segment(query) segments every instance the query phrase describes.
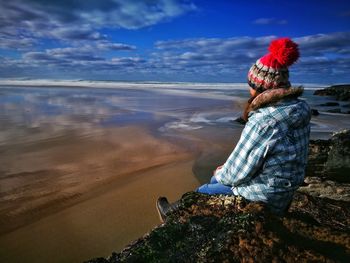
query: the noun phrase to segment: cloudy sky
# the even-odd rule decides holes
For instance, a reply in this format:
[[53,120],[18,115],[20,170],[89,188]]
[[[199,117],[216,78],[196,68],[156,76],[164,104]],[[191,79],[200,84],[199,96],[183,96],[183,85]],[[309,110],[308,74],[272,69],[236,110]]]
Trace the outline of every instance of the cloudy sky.
[[250,1],[238,0],[126,0],[0,0],[0,78],[78,79],[97,80],[231,82],[245,82],[248,69],[255,60],[265,54],[269,42],[276,37],[290,37],[299,44],[301,51],[301,58],[298,63],[290,68],[292,81],[304,83],[341,83],[350,82],[350,0],[307,0],[303,1],[271,0]]

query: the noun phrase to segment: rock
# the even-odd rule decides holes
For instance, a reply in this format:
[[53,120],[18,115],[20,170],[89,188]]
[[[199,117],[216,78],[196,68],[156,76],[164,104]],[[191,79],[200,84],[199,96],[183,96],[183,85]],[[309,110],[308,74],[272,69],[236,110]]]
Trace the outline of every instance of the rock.
[[288,213],[283,217],[278,217],[268,212],[262,203],[248,202],[242,198],[236,198],[228,196],[212,196],[191,192],[183,195],[181,208],[169,216],[165,224],[158,226],[149,233],[131,244],[119,253],[115,253],[107,259],[99,259],[87,261],[91,263],[103,262],[350,262],[350,226],[350,207],[348,202],[337,201],[313,197],[302,193],[297,193]]
[[324,197],[329,198],[335,200],[341,200],[345,201],[350,202],[350,184],[343,183],[339,183],[334,181],[326,180],[323,181],[321,178],[317,177],[306,177],[305,180],[306,186],[302,186],[297,190],[300,192],[306,193],[317,197]]
[[325,173],[328,173],[328,178],[333,179],[336,181],[350,183],[350,130],[344,130],[333,134],[329,142],[331,142],[325,169]]
[[332,180],[341,183],[350,183],[350,130],[344,130],[333,134],[329,140],[310,140],[309,147],[309,155],[308,164],[306,172],[306,176],[315,176],[319,177],[323,179]]
[[328,158],[328,154],[330,149],[331,140],[310,140],[309,147],[309,154],[308,163],[306,171],[306,176],[326,176],[326,163]]
[[338,100],[342,101],[346,101],[350,100],[350,85],[333,85],[333,86],[320,90],[316,90],[314,93],[314,95],[327,96],[333,96]]
[[304,179],[304,183],[308,184],[306,185],[313,184],[317,184],[322,182],[322,179],[318,177],[314,177],[310,176],[311,177],[307,177]]
[[304,185],[300,187],[298,191],[310,194],[319,197],[325,197],[336,200],[350,201],[350,130],[345,130],[334,134],[329,140],[311,140],[309,146],[309,157],[305,180],[304,181]]
[[318,116],[319,115],[319,111],[316,109],[311,109],[311,112],[312,116]]
[[246,123],[246,122],[242,117],[238,117],[238,118],[234,120],[234,121],[239,123],[243,125],[247,124]]
[[335,113],[341,113],[341,109],[339,108],[335,109],[326,110],[328,111],[326,112]]
[[339,103],[335,102],[329,102],[321,104],[318,106],[339,106]]

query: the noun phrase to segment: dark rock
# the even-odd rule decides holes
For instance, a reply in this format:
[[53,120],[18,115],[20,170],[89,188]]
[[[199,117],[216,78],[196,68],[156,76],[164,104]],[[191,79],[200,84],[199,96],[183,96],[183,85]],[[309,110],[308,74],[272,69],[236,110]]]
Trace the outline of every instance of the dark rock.
[[345,101],[350,100],[350,85],[336,85],[320,90],[316,90],[314,93],[314,95],[327,96],[333,96],[337,99],[335,100]]
[[94,258],[96,259],[89,260],[84,263],[107,263],[111,262],[107,259],[103,258]]
[[320,177],[306,177],[305,180],[305,185],[301,186],[298,190],[298,191],[309,194],[316,197],[324,197],[335,200],[341,200],[345,201],[350,202],[350,184],[344,183],[339,183],[334,181],[321,179]]
[[329,102],[321,104],[318,106],[339,106],[339,103],[335,102]]
[[319,111],[316,109],[311,109],[311,112],[312,116],[318,116],[319,115]]
[[326,112],[335,113],[341,113],[341,109],[339,108],[335,109],[326,110],[328,111]]
[[320,177],[324,179],[335,181],[341,183],[350,183],[350,130],[346,130],[336,133],[328,140],[311,140],[309,146],[309,153],[308,166],[306,172],[306,176],[315,176]]
[[181,200],[182,204],[179,210],[170,215],[165,224],[160,225],[148,234],[133,243],[120,252],[104,261],[100,259],[87,261],[91,263],[104,262],[348,262],[350,258],[349,252],[350,248],[350,207],[348,202],[337,201],[313,197],[302,193],[296,193],[288,213],[282,218],[269,213],[262,203],[248,202],[241,198],[226,196],[212,196],[191,192],[184,195]]
[[[350,130],[344,130],[334,134],[330,140],[331,142],[330,150],[328,154],[328,158],[326,164],[326,172],[332,177],[329,177],[341,182],[345,182],[350,183]],[[340,174],[342,176],[336,176]]]
[[344,130],[344,131],[336,133],[328,140],[316,140],[310,141],[309,148],[309,155],[308,166],[306,172],[306,177],[302,186],[297,190],[318,197],[325,197],[336,200],[350,201],[350,130]]
[[306,176],[310,176],[308,175],[315,176],[326,176],[326,163],[328,158],[328,154],[330,149],[330,144],[331,144],[330,140],[310,140],[309,147],[309,154],[308,163],[306,171]]
[[241,117],[238,118],[234,120],[234,121],[239,123],[243,125],[247,124],[246,123],[246,121]]

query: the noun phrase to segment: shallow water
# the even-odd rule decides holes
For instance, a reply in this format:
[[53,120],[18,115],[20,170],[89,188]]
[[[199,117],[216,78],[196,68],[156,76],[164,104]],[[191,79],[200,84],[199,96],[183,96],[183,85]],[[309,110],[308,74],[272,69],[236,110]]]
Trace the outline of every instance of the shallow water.
[[[245,85],[170,84],[166,86],[159,84],[117,84],[93,88],[94,82],[85,87],[53,86],[48,87],[22,86],[0,86],[0,262],[65,262],[80,261],[96,256],[106,256],[113,250],[119,249],[157,224],[158,220],[154,208],[154,201],[158,195],[165,195],[174,200],[207,180],[213,168],[225,160],[239,138],[242,126],[232,121],[240,116],[244,102],[249,97]],[[319,109],[321,114],[312,118],[312,138],[327,138],[332,132],[345,128],[350,128],[350,115],[326,113],[327,107],[318,106],[332,98],[312,96],[313,90],[308,88],[303,96],[313,108]]]

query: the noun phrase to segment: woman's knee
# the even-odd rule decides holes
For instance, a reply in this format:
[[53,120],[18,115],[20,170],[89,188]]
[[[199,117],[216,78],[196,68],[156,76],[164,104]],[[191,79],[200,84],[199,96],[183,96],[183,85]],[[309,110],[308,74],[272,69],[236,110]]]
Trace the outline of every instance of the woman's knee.
[[203,193],[208,193],[209,191],[208,184],[203,184],[205,185],[202,185],[196,189],[196,192]]
[[231,187],[223,185],[219,183],[215,183],[217,184],[205,184],[201,186],[197,189],[197,192],[201,193],[210,194],[224,194],[228,195],[233,194]]
[[214,184],[218,183],[217,179],[216,179],[215,175],[213,175],[210,180],[210,184]]

